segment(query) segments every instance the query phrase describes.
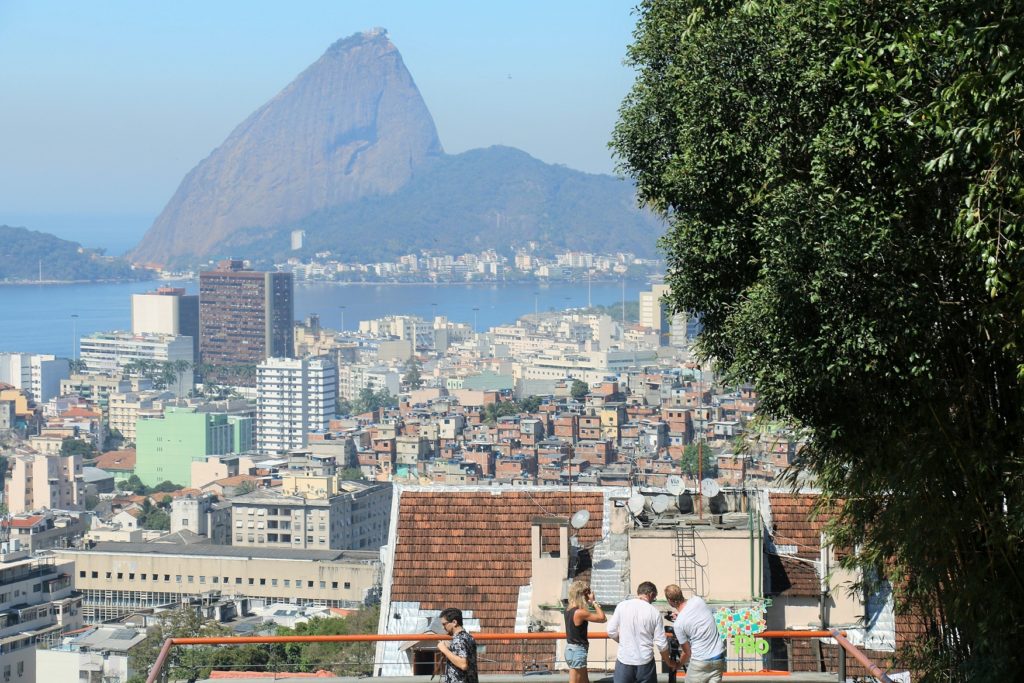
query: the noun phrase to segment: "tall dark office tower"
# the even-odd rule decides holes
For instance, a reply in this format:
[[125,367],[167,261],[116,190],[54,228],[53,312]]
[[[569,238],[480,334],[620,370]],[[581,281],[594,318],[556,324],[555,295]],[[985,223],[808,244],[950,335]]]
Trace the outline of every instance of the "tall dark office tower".
[[246,386],[256,386],[255,367],[267,357],[294,357],[293,320],[294,316],[293,279],[291,273],[270,273],[246,270],[238,259],[219,262],[217,270],[200,272],[200,355],[202,365],[210,367],[210,376],[203,379]]

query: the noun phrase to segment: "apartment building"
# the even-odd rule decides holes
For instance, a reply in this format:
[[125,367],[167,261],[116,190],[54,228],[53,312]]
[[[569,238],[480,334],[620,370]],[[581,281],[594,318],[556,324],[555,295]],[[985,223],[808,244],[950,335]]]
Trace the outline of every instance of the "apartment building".
[[286,548],[311,550],[376,549],[387,540],[392,488],[389,483],[339,482],[333,476],[300,476],[285,476],[281,489],[261,489],[234,498],[231,505],[233,545],[240,547]]
[[147,363],[170,364],[180,362],[189,366],[173,368],[173,376],[167,388],[174,391],[180,396],[187,395],[193,386],[194,378],[191,364],[195,362],[192,337],[168,334],[113,332],[98,332],[80,339],[80,358],[88,372],[112,375],[121,373],[133,363]]
[[200,272],[200,356],[202,363],[212,367],[211,376],[203,379],[222,381],[229,378],[234,383],[246,386],[255,386],[255,378],[241,375],[230,376],[228,372],[233,367],[254,367],[267,358],[289,358],[294,356],[294,338],[292,328],[294,320],[293,277],[291,273],[274,273],[245,270],[242,260],[229,260],[219,263],[217,270]]
[[303,359],[269,358],[257,366],[257,395],[256,446],[261,452],[278,453],[305,446],[311,433],[325,430],[335,414],[337,391],[337,371],[334,362],[325,358]]
[[63,632],[77,629],[82,624],[81,597],[72,597],[74,565],[66,560],[56,560],[52,557],[32,558],[27,550],[19,550],[17,540],[0,545],[0,681],[7,683],[36,683],[36,647],[40,644],[49,644],[58,640]]
[[157,417],[163,413],[163,402],[175,399],[175,393],[167,391],[148,391],[146,392],[116,392],[108,395],[108,425],[111,430],[117,429],[127,443],[135,444],[137,435],[136,426],[140,417]]
[[62,456],[58,454],[20,453],[8,459],[8,472],[4,488],[4,500],[10,513],[15,514],[44,509],[81,509],[85,499],[81,454]]
[[81,593],[83,621],[94,624],[123,617],[143,609],[178,605],[187,600],[215,594],[238,599],[247,598],[258,604],[285,603],[346,608],[358,608],[379,581],[380,564],[378,551],[303,550],[199,544],[181,545],[165,543],[119,542],[99,542],[86,549],[64,549],[55,553],[58,562],[73,562],[76,589]]
[[160,287],[153,292],[132,295],[131,304],[131,312],[132,332],[136,334],[152,333],[188,336],[193,340],[193,357],[199,359],[199,295],[187,295],[184,288]]
[[69,362],[65,359],[59,359],[52,355],[20,353],[0,353],[0,382],[28,392],[38,404],[49,400],[60,393],[60,381],[70,376]]
[[252,417],[200,411],[193,407],[167,407],[161,417],[152,417],[140,420],[137,425],[135,472],[144,483],[151,486],[167,480],[182,485],[190,485],[192,460],[210,455],[237,453],[250,449],[252,445]]

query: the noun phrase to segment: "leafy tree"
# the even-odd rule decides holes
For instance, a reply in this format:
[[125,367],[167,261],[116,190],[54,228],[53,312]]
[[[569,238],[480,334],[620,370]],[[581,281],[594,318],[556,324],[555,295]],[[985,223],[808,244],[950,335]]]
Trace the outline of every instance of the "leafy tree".
[[585,382],[578,379],[574,379],[570,388],[570,392],[573,399],[579,401],[583,400],[590,390],[589,385]]
[[402,383],[408,388],[413,390],[421,388],[423,384],[421,373],[421,363],[417,357],[413,356],[408,363],[406,367],[406,371],[402,379]]
[[335,412],[337,416],[349,415],[354,412],[352,402],[345,399],[338,399],[336,402]]
[[[319,669],[329,670],[339,676],[372,676],[374,643],[289,643],[284,646],[285,657],[294,671],[315,671]],[[344,618],[317,618],[298,625],[293,629],[278,628],[278,635],[335,635],[376,633],[379,619],[379,605],[371,607],[366,607]]]
[[364,388],[360,390],[357,400],[353,402],[352,410],[356,414],[360,414],[372,411],[381,407],[397,405],[397,400],[385,387],[376,392],[369,388]]
[[[163,642],[170,637],[211,637],[229,635],[229,630],[215,622],[205,619],[197,610],[187,606],[162,613],[157,624],[148,630],[147,638],[130,650],[129,659],[133,671],[148,672],[156,660]],[[207,647],[172,648],[164,670],[168,680],[194,680],[207,677],[213,665],[216,648]]]
[[518,402],[521,412],[532,413],[538,411],[543,401],[542,397],[534,395],[535,396],[529,396],[524,398]]
[[[699,473],[702,478],[713,478],[717,476],[717,462],[710,448],[705,446],[701,447],[694,443],[690,443],[685,447],[679,463],[682,472],[691,477],[697,477]],[[701,464],[701,468],[698,472],[698,460]]]
[[62,440],[61,447],[61,455],[65,456],[72,455],[80,455],[86,458],[94,457],[96,450],[92,444],[84,440],[71,437],[66,437]]
[[349,481],[356,481],[364,479],[362,470],[356,467],[350,467],[342,470],[339,476],[342,480]]
[[1024,653],[1007,634],[1017,631],[1014,613],[991,606],[1024,604],[1024,544],[1024,419],[1022,385],[1024,183],[1020,144],[1024,26],[1013,3],[985,0],[771,2],[644,0],[629,59],[639,74],[622,107],[612,143],[624,171],[635,179],[640,199],[670,223],[665,239],[672,309],[698,313],[705,327],[697,348],[733,382],[754,381],[764,416],[785,421],[808,438],[796,465],[816,475],[824,507],[838,513],[831,528],[836,544],[857,549],[844,562],[889,576],[901,610],[915,609],[929,628],[910,664],[931,677],[1004,681],[1024,668]]

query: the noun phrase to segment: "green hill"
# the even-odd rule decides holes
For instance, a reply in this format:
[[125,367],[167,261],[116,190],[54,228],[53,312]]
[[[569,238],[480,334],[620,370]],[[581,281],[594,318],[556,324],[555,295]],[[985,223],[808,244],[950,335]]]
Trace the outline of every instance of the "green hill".
[[18,227],[2,225],[0,229],[0,281],[53,281],[131,279],[146,279],[152,275],[149,271],[133,270],[125,259],[104,256],[101,251],[84,248],[78,243],[61,239],[49,234]]
[[[654,215],[637,209],[632,184],[612,176],[588,174],[561,166],[547,164],[515,148],[492,147],[430,159],[403,188],[387,196],[368,198],[316,213],[288,226],[240,231],[221,246],[226,251],[255,257],[308,256],[327,249],[344,261],[376,261],[428,248],[452,254],[491,248],[507,254],[511,247],[534,241],[547,253],[569,249],[596,252],[626,251],[651,257],[664,227]],[[298,228],[306,231],[304,249],[289,252],[289,234]]]

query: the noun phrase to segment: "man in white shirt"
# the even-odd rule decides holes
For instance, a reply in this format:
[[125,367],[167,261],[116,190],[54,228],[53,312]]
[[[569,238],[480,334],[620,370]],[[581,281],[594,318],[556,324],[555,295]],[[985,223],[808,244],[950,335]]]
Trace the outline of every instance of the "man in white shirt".
[[673,626],[675,634],[681,645],[682,653],[680,664],[689,663],[685,679],[686,683],[702,683],[721,682],[726,667],[725,642],[720,635],[711,610],[699,595],[685,599],[678,585],[670,585],[665,588],[665,598],[675,611]]
[[613,679],[614,683],[657,683],[657,672],[654,654],[656,648],[669,670],[675,670],[675,663],[671,660],[662,615],[651,603],[656,599],[658,591],[653,583],[645,581],[637,587],[637,597],[620,603],[608,623],[607,636],[619,644],[616,664]]

